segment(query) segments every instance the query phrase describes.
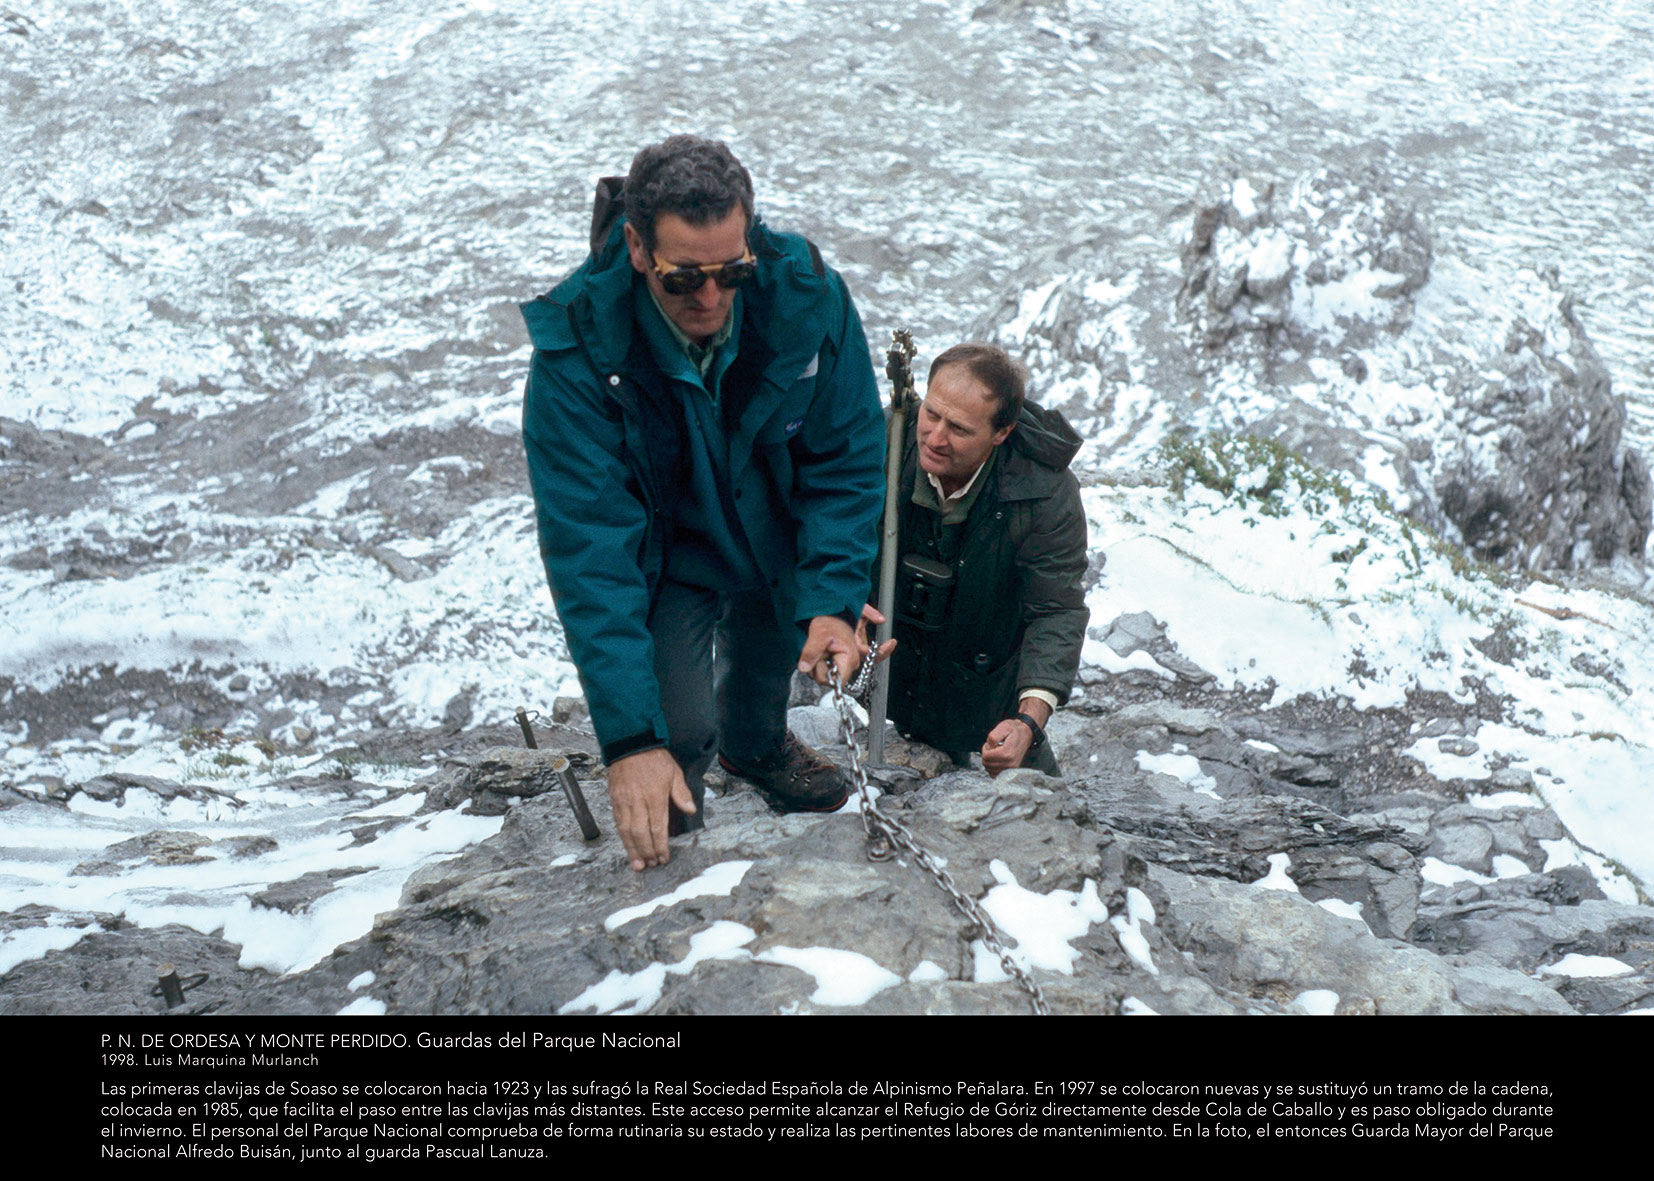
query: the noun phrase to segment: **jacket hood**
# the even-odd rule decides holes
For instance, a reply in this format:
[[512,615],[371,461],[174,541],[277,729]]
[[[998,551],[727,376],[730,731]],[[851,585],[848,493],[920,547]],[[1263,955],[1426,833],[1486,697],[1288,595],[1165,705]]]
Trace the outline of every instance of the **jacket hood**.
[[1006,442],[1015,450],[1039,465],[1056,471],[1066,471],[1084,441],[1060,412],[1025,401],[1016,428]]
[[1000,497],[1005,500],[1035,499],[1052,495],[1064,480],[1073,480],[1067,469],[1081,446],[1082,439],[1059,411],[1025,402],[1018,424],[1002,450],[999,483]]

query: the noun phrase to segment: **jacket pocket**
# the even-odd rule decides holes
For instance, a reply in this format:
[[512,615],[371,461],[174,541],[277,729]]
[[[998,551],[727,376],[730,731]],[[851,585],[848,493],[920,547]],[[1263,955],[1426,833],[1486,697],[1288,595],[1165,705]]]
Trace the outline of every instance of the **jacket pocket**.
[[997,665],[991,665],[989,653],[979,653],[967,662],[949,661],[948,672],[951,684],[935,686],[940,700],[935,703],[941,716],[948,719],[948,728],[954,741],[963,744],[956,749],[977,749],[995,725],[1014,710],[1018,661],[1015,653]]

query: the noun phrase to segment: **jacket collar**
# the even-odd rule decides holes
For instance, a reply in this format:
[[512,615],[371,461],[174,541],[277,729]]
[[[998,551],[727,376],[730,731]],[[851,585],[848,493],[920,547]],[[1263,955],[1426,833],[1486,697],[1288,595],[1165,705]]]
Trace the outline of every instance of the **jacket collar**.
[[[620,372],[627,357],[634,315],[634,271],[623,239],[624,218],[614,217],[607,224],[607,238],[577,270],[543,297],[522,306],[534,345],[541,348],[581,347],[601,373]],[[810,319],[808,314],[827,287],[825,277],[814,272],[804,240],[774,234],[758,219],[748,233],[748,244],[759,264],[755,279],[743,293],[744,316],[751,318],[751,331],[775,350],[763,376],[784,387],[803,373],[815,355],[818,342],[785,332],[778,341],[771,332],[771,323],[787,324]],[[741,348],[746,348],[748,332],[742,331]]]

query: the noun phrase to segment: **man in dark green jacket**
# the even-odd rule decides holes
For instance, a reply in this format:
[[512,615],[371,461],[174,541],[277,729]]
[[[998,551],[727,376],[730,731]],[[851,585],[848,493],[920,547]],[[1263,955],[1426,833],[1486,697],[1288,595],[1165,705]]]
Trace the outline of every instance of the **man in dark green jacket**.
[[1087,529],[1076,478],[1068,469],[1081,440],[1060,413],[1026,402],[1021,370],[1001,348],[967,343],[943,352],[934,362],[901,473],[896,623],[889,712],[899,729],[962,760],[978,750],[989,773],[1023,765],[1058,774],[1043,728],[1054,710],[1067,700],[1076,674],[1088,620],[1082,585],[1087,563]]
[[669,861],[668,833],[701,826],[701,776],[714,753],[784,810],[832,810],[847,798],[844,777],[785,730],[786,701],[794,668],[825,680],[828,657],[848,673],[866,650],[853,629],[864,599],[882,493],[882,419],[865,335],[841,279],[802,237],[772,232],[754,217],[750,176],[722,143],[678,135],[639,152],[627,177],[600,181],[589,258],[572,276],[522,308],[535,351],[524,403],[524,437],[546,572],[607,767],[616,825],[635,870]]

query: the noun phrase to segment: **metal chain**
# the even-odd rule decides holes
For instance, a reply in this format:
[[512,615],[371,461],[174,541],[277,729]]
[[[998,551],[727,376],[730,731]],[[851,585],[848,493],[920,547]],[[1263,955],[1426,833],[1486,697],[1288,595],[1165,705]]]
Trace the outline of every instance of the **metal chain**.
[[868,697],[873,685],[877,662],[870,653],[863,661],[861,667],[844,692],[866,708]]
[[[923,848],[908,827],[879,809],[872,796],[867,775],[854,736],[854,720],[849,707],[849,698],[831,659],[828,665],[834,703],[839,715],[841,729],[859,795],[861,816],[869,845],[868,858],[876,861],[889,860],[897,849],[903,850],[948,893],[957,908],[977,927],[984,946],[997,957],[1004,971],[1027,993],[1036,1015],[1049,1015],[1050,1011],[1039,984],[1013,959],[1004,945],[1002,931],[975,899],[961,890],[939,859]],[[871,655],[865,661],[854,683],[858,684],[871,679],[869,673],[875,662]]]

